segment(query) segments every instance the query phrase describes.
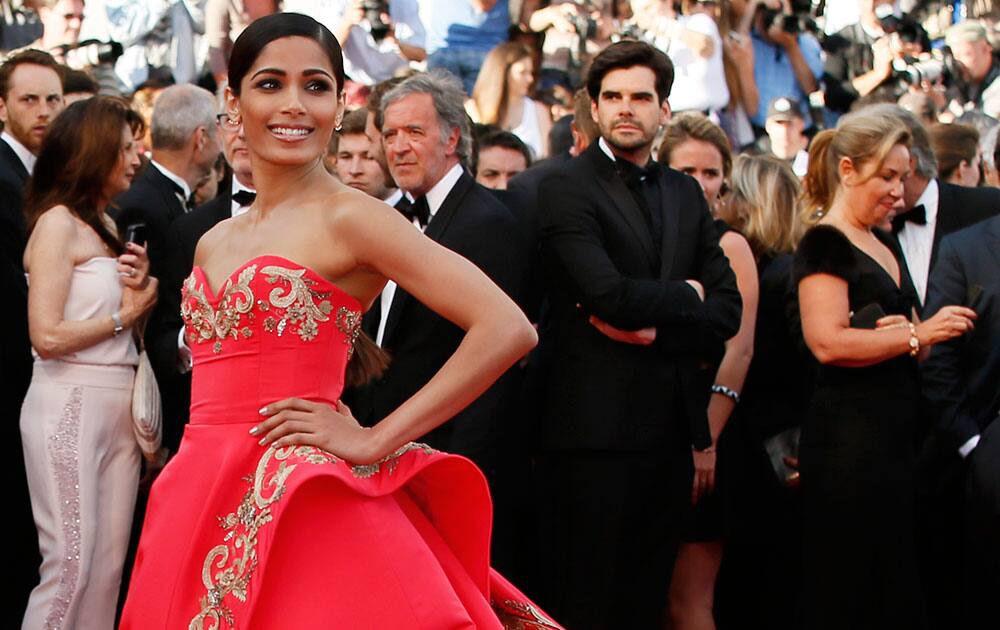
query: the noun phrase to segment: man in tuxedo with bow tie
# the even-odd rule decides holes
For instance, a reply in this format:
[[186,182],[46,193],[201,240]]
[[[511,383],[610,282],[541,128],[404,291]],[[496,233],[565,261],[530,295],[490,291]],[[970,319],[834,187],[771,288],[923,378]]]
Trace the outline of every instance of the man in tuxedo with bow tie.
[[[966,435],[964,440],[956,444],[954,433],[940,428],[947,421],[941,406],[933,400],[924,405],[921,429],[924,433],[916,467],[918,524],[918,551],[932,627],[947,627],[962,616],[964,596],[962,588],[964,531],[963,518],[963,498],[968,466],[966,458],[975,446],[974,436]],[[937,165],[926,130],[914,115],[895,105],[879,104],[861,110],[875,115],[896,117],[911,130],[911,174],[904,182],[904,210],[892,218],[892,231],[903,255],[901,266],[910,276],[917,291],[923,318],[932,316],[943,303],[932,299],[928,287],[937,272],[942,242],[948,235],[1000,214],[1000,189],[962,187],[937,179]],[[962,294],[951,303],[970,306]],[[936,397],[931,388],[924,396]]]
[[[3,121],[3,131],[0,135],[0,291],[10,302],[4,306],[1,324],[6,336],[0,352],[0,411],[6,419],[17,418],[31,378],[32,366],[27,315],[27,291],[22,260],[27,238],[27,228],[23,214],[23,195],[48,125],[63,109],[63,70],[49,54],[38,50],[28,50],[11,56],[0,67],[0,117]],[[13,600],[1,618],[9,618],[9,628],[20,623],[32,584],[41,561],[27,487],[20,433],[17,422],[8,422],[3,442],[8,445],[7,455],[14,473],[12,484],[13,489],[10,547],[14,550],[12,565],[8,569],[14,584]]]
[[[513,216],[487,189],[476,183],[464,168],[472,145],[461,86],[450,74],[438,71],[409,77],[382,96],[380,107],[382,145],[392,177],[405,195],[395,206],[427,237],[465,257],[478,266],[509,295],[517,297],[525,256],[520,230]],[[390,282],[365,316],[364,329],[391,355],[391,364],[381,379],[349,394],[349,403],[356,418],[369,427],[388,415],[429,381],[461,343],[465,331],[417,301],[402,288]],[[469,456],[491,479],[500,446],[499,437],[510,396],[509,379],[505,376],[462,412],[421,439],[436,448]]]
[[[540,429],[539,485],[541,489],[541,561],[548,584],[540,603],[569,629],[654,628],[662,624],[677,538],[693,490],[693,451],[713,451],[706,411],[715,368],[707,367],[721,358],[724,341],[738,330],[742,304],[732,270],[719,245],[719,235],[697,181],[650,160],[657,129],[668,121],[673,66],[665,54],[643,42],[620,42],[608,47],[593,60],[586,82],[601,137],[580,156],[564,164],[542,182],[539,194],[541,240],[551,287],[539,348],[545,345],[550,367]],[[640,329],[655,330],[655,338],[625,342],[604,334],[613,326],[621,339]]]
[[[928,279],[936,262],[941,241],[944,236],[1000,213],[1000,189],[988,187],[970,188],[947,183],[937,178],[937,162],[926,130],[913,114],[896,105],[878,104],[864,108],[862,112],[880,116],[895,117],[905,124],[911,131],[911,174],[904,183],[904,208],[892,220],[892,232],[900,247],[904,265],[912,280],[922,307],[926,300]],[[923,313],[928,317],[934,313]]]

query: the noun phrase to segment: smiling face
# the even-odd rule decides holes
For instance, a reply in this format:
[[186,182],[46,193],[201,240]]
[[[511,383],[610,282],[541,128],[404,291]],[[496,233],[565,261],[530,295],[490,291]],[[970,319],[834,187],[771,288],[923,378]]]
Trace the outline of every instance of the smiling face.
[[239,98],[228,92],[228,112],[237,112],[241,120],[246,143],[255,157],[270,163],[284,165],[300,165],[318,161],[325,153],[331,136],[343,113],[343,101],[337,97],[337,86],[332,65],[320,45],[311,39],[296,36],[278,39],[265,46],[241,82]]
[[437,183],[458,160],[456,152],[461,131],[455,127],[442,139],[442,129],[431,95],[424,93],[413,93],[392,102],[385,108],[382,134],[385,154],[392,177],[400,188],[416,196],[424,195]]
[[592,114],[600,128],[601,134],[612,149],[626,157],[633,154],[643,163],[647,157],[659,127],[669,121],[670,111],[665,99],[662,104],[658,100],[655,84],[656,78],[652,69],[642,66],[635,66],[630,68],[611,70],[603,78],[598,99],[592,103]]
[[708,142],[695,139],[690,139],[673,148],[670,152],[670,167],[693,177],[699,182],[710,205],[718,198],[724,182],[724,175],[723,158],[716,146]]
[[840,177],[846,196],[847,206],[860,224],[871,227],[882,224],[895,213],[903,209],[903,183],[910,173],[910,158],[909,151],[905,145],[896,144],[888,153],[881,167],[877,164],[862,164],[857,169],[849,158],[842,158],[839,165]]
[[139,147],[133,136],[131,128],[127,124],[123,126],[121,141],[121,146],[118,159],[105,184],[105,197],[110,199],[129,189],[135,174],[141,164],[139,157]]
[[42,139],[49,124],[62,110],[65,106],[61,81],[59,75],[51,68],[31,63],[23,63],[15,67],[9,78],[7,98],[3,100],[0,115],[6,130],[33,154],[37,155],[41,147]]

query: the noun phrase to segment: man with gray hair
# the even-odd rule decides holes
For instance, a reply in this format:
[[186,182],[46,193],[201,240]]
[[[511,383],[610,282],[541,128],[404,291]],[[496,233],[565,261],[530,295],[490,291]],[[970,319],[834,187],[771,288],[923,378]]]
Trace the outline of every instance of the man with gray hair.
[[[522,235],[513,215],[484,187],[476,183],[463,166],[471,150],[470,126],[463,107],[464,97],[460,83],[447,72],[435,71],[410,77],[386,93],[380,102],[382,143],[390,172],[409,203],[398,209],[429,238],[471,260],[510,296],[517,298],[527,257]],[[363,327],[392,357],[392,362],[382,379],[354,393],[350,403],[355,416],[363,425],[370,426],[381,420],[424,386],[456,350],[464,335],[463,329],[428,308],[390,281],[366,316]],[[491,482],[495,482],[501,429],[509,418],[513,376],[509,373],[456,416],[420,440],[434,447],[467,456],[477,463]]]
[[145,223],[147,228],[147,245],[152,275],[158,276],[165,252],[164,240],[171,222],[191,209],[192,194],[210,173],[221,151],[216,122],[216,100],[207,90],[188,84],[172,86],[164,90],[156,101],[151,120],[152,153],[150,162],[128,190],[115,200],[117,210],[114,216],[121,235],[130,224]]
[[974,20],[967,20],[950,27],[945,40],[961,69],[965,83],[962,87],[957,103],[960,108],[969,109],[978,109],[995,118],[1000,117],[1000,71],[1000,62],[989,39],[988,31],[982,23]]

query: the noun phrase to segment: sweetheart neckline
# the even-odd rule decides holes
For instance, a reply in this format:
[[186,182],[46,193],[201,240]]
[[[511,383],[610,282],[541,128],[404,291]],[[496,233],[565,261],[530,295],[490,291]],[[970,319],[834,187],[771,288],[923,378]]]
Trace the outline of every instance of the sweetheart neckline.
[[[263,254],[252,257],[228,274],[225,278],[220,289],[224,292],[227,285],[231,282],[232,278],[254,263],[262,259],[275,259],[301,269],[314,277],[313,279],[325,284],[355,304],[357,312],[364,312],[360,301],[351,294],[311,268],[279,255],[269,254]],[[205,271],[200,265],[193,265],[192,274],[196,269],[201,277],[203,292],[207,292],[206,299],[213,303],[218,304],[220,297],[217,290],[213,289]]]

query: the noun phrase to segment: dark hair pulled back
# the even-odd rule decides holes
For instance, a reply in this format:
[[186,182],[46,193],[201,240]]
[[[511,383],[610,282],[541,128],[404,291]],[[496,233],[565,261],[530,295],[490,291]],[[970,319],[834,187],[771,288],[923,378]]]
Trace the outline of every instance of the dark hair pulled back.
[[344,87],[345,75],[342,49],[336,38],[329,29],[311,17],[297,13],[284,12],[267,15],[252,22],[237,39],[232,48],[228,69],[228,85],[235,95],[240,95],[242,81],[266,46],[276,40],[291,37],[303,37],[315,41],[325,52],[331,64],[337,84],[336,91],[338,98]]

